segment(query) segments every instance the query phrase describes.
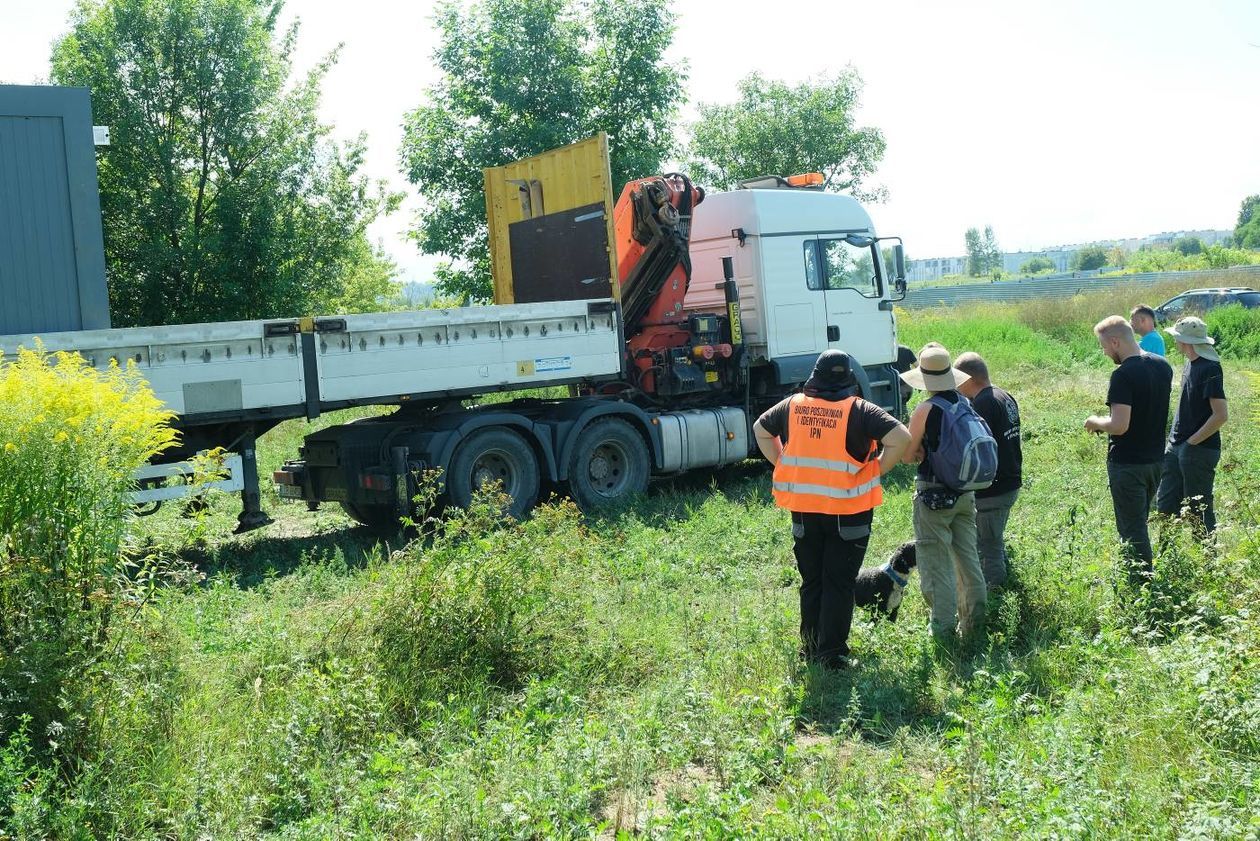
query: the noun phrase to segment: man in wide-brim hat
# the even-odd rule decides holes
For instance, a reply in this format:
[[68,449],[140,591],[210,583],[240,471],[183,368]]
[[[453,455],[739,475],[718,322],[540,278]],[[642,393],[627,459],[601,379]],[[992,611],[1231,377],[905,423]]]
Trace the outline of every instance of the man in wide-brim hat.
[[1175,516],[1184,508],[1205,531],[1210,532],[1215,528],[1213,498],[1215,469],[1221,456],[1221,436],[1219,431],[1229,418],[1219,355],[1203,321],[1196,317],[1185,317],[1166,330],[1175,340],[1177,348],[1187,360],[1183,369],[1181,392],[1165,452],[1156,502],[1158,513]]
[[[932,634],[940,640],[952,639],[956,629],[965,635],[981,627],[986,607],[987,587],[978,553],[975,492],[952,492],[933,472],[929,455],[939,447],[944,410],[929,400],[924,400],[915,408],[909,423],[910,442],[904,460],[910,463],[918,461],[913,515],[921,590],[930,609]],[[918,366],[899,375],[907,384],[951,405],[965,399],[956,387],[970,379],[969,375],[953,367],[949,352],[938,343],[929,343],[918,354]]]

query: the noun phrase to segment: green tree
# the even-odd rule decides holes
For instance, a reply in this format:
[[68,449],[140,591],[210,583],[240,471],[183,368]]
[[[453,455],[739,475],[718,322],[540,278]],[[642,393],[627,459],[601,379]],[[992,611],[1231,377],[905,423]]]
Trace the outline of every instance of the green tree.
[[965,245],[967,257],[967,271],[970,276],[981,276],[985,271],[987,261],[980,232],[977,227],[969,227],[965,233]]
[[1002,253],[991,226],[985,226],[981,244],[984,257],[985,272],[996,276],[1002,271],[1003,263]]
[[1049,258],[1043,255],[1039,255],[1028,260],[1021,264],[1019,271],[1024,274],[1035,274],[1053,271],[1056,267],[1053,261]]
[[1260,250],[1260,195],[1252,195],[1244,199],[1241,205],[1237,223],[1233,237],[1234,241],[1233,245],[1238,248]]
[[412,234],[423,252],[455,259],[435,273],[440,292],[474,300],[489,300],[491,291],[482,169],[539,153],[605,131],[609,136],[614,189],[632,179],[657,173],[673,148],[673,123],[678,105],[684,100],[682,68],[663,59],[674,33],[673,15],[668,5],[645,0],[485,0],[468,7],[448,0],[439,6],[434,19],[442,37],[433,57],[442,75],[425,93],[425,102],[405,117],[401,162],[408,179],[416,186],[426,206]]
[[879,129],[855,125],[863,81],[854,69],[848,68],[835,75],[793,86],[752,73],[739,83],[739,99],[731,104],[699,104],[700,119],[693,125],[688,167],[694,179],[709,188],[730,189],[743,180],[759,176],[819,172],[824,176],[824,189],[849,193],[860,199],[877,200],[884,198],[885,190],[865,186],[885,153],[886,142]]
[[1184,256],[1189,256],[1202,253],[1204,249],[1204,244],[1200,238],[1192,236],[1185,236],[1178,238],[1171,243],[1171,249],[1178,252]]
[[965,233],[965,244],[967,256],[967,271],[970,276],[980,276],[986,274],[995,274],[1001,272],[1003,260],[1001,251],[991,226],[985,226],[983,233],[976,227],[969,228]]
[[304,78],[288,84],[297,24],[281,35],[276,32],[280,0],[83,0],[72,14],[71,29],[52,49],[52,79],[59,84],[88,86],[92,93],[95,122],[111,126],[112,143],[98,158],[111,306],[115,325],[134,325],[291,316],[323,310],[350,294],[356,279],[379,272],[385,265],[367,243],[364,229],[398,200],[360,175],[364,138],[336,145],[316,116],[322,79],[336,59],[331,55]]
[[1101,268],[1107,264],[1107,251],[1101,246],[1094,245],[1084,247],[1073,254],[1069,265],[1073,271],[1083,271]]

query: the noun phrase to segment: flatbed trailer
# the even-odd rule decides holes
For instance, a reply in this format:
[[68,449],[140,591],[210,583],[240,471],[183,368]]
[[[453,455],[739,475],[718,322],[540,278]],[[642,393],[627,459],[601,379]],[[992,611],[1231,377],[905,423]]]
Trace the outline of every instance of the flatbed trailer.
[[149,502],[181,496],[179,487],[157,487],[170,477],[194,472],[188,458],[211,447],[222,447],[235,455],[226,464],[229,476],[212,487],[243,493],[242,527],[253,527],[265,521],[260,505],[254,441],[260,435],[287,418],[313,419],[326,412],[354,406],[449,403],[464,397],[506,391],[569,385],[619,375],[622,352],[615,304],[608,300],[550,302],[297,319],[246,321],[0,336],[0,350],[11,354],[20,347],[79,353],[94,368],[133,364],[167,408],[176,414],[181,444],[161,456],[156,465],[141,472],[136,502]]

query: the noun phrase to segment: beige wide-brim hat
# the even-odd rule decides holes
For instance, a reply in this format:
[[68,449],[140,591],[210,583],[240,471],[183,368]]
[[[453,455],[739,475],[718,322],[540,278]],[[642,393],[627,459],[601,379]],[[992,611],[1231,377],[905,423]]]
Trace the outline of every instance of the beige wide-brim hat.
[[947,391],[955,388],[970,379],[969,375],[953,367],[950,354],[944,347],[930,345],[923,347],[918,356],[918,367],[912,369],[899,375],[902,380],[914,388],[929,391]]
[[1219,353],[1212,347],[1216,341],[1207,334],[1207,328],[1205,322],[1193,315],[1179,319],[1173,327],[1164,329],[1177,341],[1195,346],[1196,354],[1212,361],[1219,361]]

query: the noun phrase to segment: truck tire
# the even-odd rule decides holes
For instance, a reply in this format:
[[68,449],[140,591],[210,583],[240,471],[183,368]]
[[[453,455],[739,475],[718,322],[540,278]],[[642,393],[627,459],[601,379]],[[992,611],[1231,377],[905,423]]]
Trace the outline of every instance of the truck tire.
[[645,440],[628,421],[618,418],[605,418],[594,421],[582,430],[575,442],[568,470],[568,482],[570,494],[581,509],[588,513],[612,507],[646,490],[650,471],[650,458]]
[[460,444],[450,464],[447,480],[447,492],[451,502],[462,508],[469,507],[476,492],[496,481],[502,484],[502,489],[512,500],[505,513],[518,520],[535,505],[540,487],[540,470],[534,451],[519,433],[504,427],[488,427],[474,432]]
[[389,535],[396,534],[402,527],[398,513],[392,505],[352,503],[348,502],[339,503],[345,513],[359,524],[380,535]]

